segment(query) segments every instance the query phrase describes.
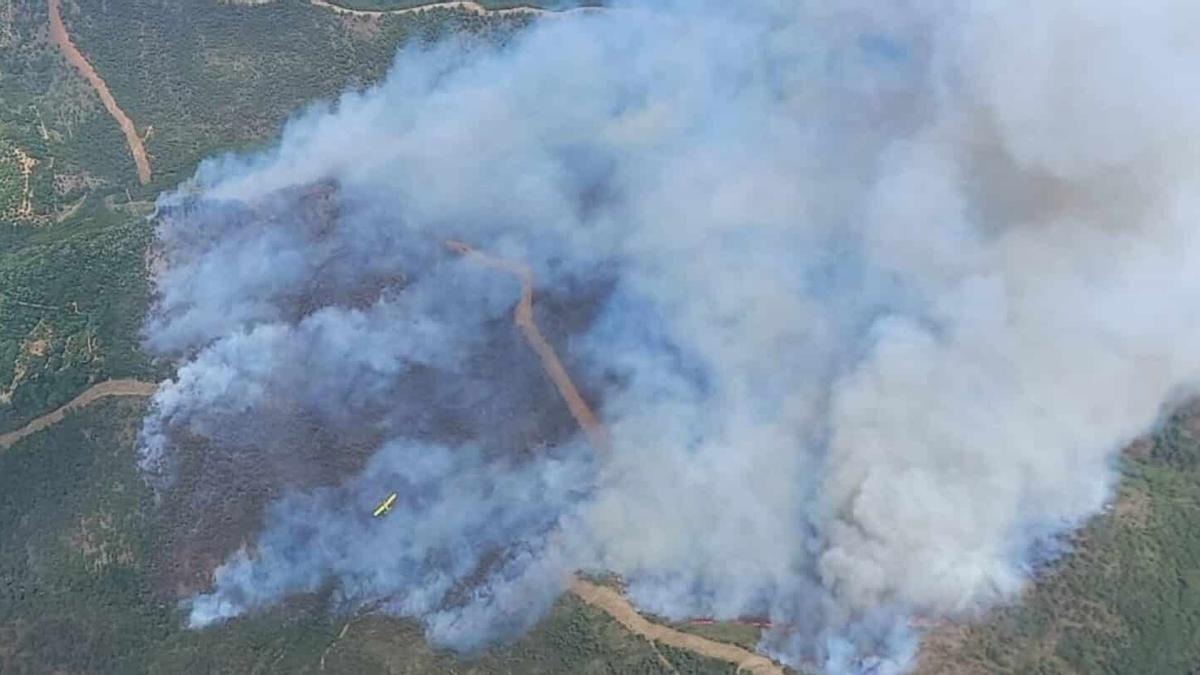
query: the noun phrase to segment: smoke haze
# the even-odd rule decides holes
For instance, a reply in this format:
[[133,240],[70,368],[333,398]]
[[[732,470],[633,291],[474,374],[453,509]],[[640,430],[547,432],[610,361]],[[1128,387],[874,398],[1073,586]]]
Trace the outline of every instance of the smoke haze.
[[[144,467],[169,487],[179,437],[209,438],[212,453],[260,454],[303,465],[287,429],[300,418],[363,440],[369,451],[335,478],[284,481],[252,549],[232,555],[190,607],[197,627],[331,584],[351,608],[374,603],[424,622],[433,641],[467,652],[530,627],[577,570],[617,572],[638,607],[669,618],[770,616],[761,650],[789,664],[819,664],[831,672],[904,671],[916,647],[910,617],[963,617],[1018,596],[1042,544],[1098,511],[1111,492],[1115,454],[1189,392],[1200,372],[1200,251],[1195,225],[1200,134],[1200,45],[1189,34],[1200,8],[1184,1],[823,3],[644,3],[538,22],[503,50],[469,43],[402,52],[385,83],[299,114],[270,152],[212,159],[162,205],[160,299],[146,327],[150,348],[183,359],[177,377],[161,389],[143,430]],[[556,346],[611,433],[611,453],[592,453],[510,323],[517,281],[445,250],[447,238],[531,266],[540,302],[579,309],[555,325]],[[373,521],[368,510],[392,489],[402,495],[395,513]]]

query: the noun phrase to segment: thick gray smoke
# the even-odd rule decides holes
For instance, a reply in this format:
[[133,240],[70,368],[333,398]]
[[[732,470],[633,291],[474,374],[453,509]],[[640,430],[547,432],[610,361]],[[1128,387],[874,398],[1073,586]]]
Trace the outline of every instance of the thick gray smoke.
[[[534,465],[517,466],[510,462],[488,462],[478,446],[449,447],[396,442],[383,446],[360,477],[341,487],[290,495],[273,505],[253,559],[241,551],[216,573],[217,593],[197,598],[192,608],[192,622],[201,626],[291,593],[319,590],[331,576],[338,578],[337,594],[352,607],[383,600],[382,608],[405,615],[423,617],[438,638],[464,649],[479,647],[484,641],[525,630],[556,597],[576,561],[565,558],[564,538],[556,536],[557,529],[578,530],[571,517],[578,487],[589,483],[580,463],[548,457]],[[377,496],[395,489],[400,495],[385,527],[371,517]],[[448,602],[482,566],[490,583],[453,602]]]
[[[618,572],[638,606],[666,617],[768,615],[774,623],[760,649],[792,664],[823,664],[829,671],[904,670],[915,648],[909,617],[962,617],[1018,596],[1040,544],[1096,513],[1111,491],[1114,455],[1195,384],[1200,368],[1200,247],[1195,228],[1200,182],[1200,44],[1190,37],[1200,6],[1183,0],[822,3],[760,1],[651,3],[539,22],[509,48],[404,52],[384,84],[295,118],[274,151],[207,162],[192,182],[164,201],[162,299],[148,326],[150,346],[187,359],[145,423],[146,467],[171,473],[178,436],[209,438],[218,452],[289,454],[283,429],[300,416],[336,433],[362,433],[375,455],[334,480],[286,483],[251,551],[230,558],[191,608],[197,626],[330,585],[353,607],[371,603],[423,620],[437,642],[468,650],[529,626],[577,569]],[[519,288],[509,276],[444,250],[448,238],[530,265],[540,296],[591,307],[576,322],[565,321],[557,343],[612,434],[612,453],[590,454],[508,319]],[[533,448],[537,433],[492,432],[553,406],[558,429]],[[373,521],[365,511],[391,489],[403,495],[393,516]]]

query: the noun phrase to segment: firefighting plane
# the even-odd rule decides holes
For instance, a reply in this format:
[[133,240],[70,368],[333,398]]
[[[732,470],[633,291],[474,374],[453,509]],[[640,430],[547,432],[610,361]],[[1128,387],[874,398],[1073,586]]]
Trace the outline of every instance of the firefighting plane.
[[373,517],[381,517],[385,515],[393,508],[398,496],[396,492],[392,492],[381,502],[376,507],[373,512]]

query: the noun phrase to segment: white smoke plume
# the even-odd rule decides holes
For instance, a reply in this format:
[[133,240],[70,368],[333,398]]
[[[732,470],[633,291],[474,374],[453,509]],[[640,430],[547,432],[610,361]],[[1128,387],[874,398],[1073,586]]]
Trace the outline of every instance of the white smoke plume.
[[[285,453],[266,420],[291,405],[333,430],[370,428],[378,453],[338,486],[297,486],[270,509],[253,551],[233,556],[192,606],[192,623],[203,626],[330,583],[355,607],[372,601],[424,621],[434,641],[468,651],[528,627],[578,569],[620,573],[639,607],[664,616],[771,617],[761,649],[785,662],[841,672],[905,670],[915,648],[910,616],[963,617],[1019,596],[1040,544],[1096,513],[1112,490],[1114,455],[1195,385],[1200,368],[1200,248],[1195,220],[1200,192],[1200,44],[1190,37],[1200,6],[1180,0],[830,3],[757,1],[645,3],[539,22],[508,47],[403,51],[385,83],[297,116],[273,151],[206,162],[191,183],[163,201],[161,300],[147,327],[150,347],[187,359],[145,422],[146,466],[170,466],[175,434],[184,431],[249,452]],[[521,448],[521,435],[492,436],[527,403],[560,411],[543,378],[504,380],[504,360],[534,362],[508,323],[517,284],[441,248],[448,238],[530,265],[540,294],[566,306],[585,296],[593,311],[561,331],[562,358],[593,398],[613,440],[611,454],[591,456],[579,434],[560,428],[549,448]],[[404,506],[383,522],[363,515],[375,497],[399,489]],[[469,428],[447,441],[430,415],[449,405]],[[331,185],[333,207],[310,194]]]

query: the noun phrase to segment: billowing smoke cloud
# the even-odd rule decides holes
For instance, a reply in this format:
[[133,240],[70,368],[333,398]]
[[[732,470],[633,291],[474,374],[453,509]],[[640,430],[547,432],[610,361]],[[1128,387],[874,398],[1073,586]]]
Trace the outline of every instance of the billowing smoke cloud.
[[[191,608],[199,626],[331,584],[351,607],[372,603],[424,621],[437,642],[468,650],[527,627],[577,569],[618,572],[638,606],[666,617],[768,615],[774,624],[760,648],[787,662],[842,670],[903,670],[914,649],[910,616],[963,617],[1019,594],[1040,544],[1097,511],[1111,491],[1113,456],[1192,386],[1200,372],[1200,250],[1195,227],[1200,129],[1199,45],[1187,35],[1200,10],[1184,0],[1137,2],[802,3],[758,1],[642,4],[540,22],[509,47],[404,51],[384,84],[298,116],[272,152],[208,161],[191,183],[163,201],[161,301],[148,325],[149,345],[186,359],[145,423],[146,466],[169,474],[179,436],[209,438],[211,451],[295,458],[286,429],[301,417],[337,434],[359,434],[375,454],[338,476],[286,482],[250,552],[233,556]],[[556,342],[611,433],[611,453],[590,454],[509,321],[516,281],[445,250],[446,238],[530,265],[541,297],[587,309],[560,326]],[[363,513],[390,489],[403,495],[397,513],[378,522]],[[524,415],[554,431],[511,431]]]

